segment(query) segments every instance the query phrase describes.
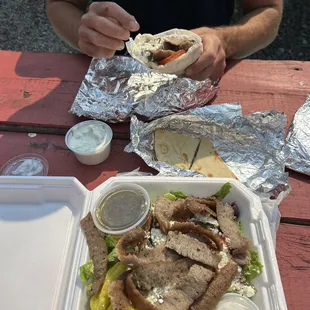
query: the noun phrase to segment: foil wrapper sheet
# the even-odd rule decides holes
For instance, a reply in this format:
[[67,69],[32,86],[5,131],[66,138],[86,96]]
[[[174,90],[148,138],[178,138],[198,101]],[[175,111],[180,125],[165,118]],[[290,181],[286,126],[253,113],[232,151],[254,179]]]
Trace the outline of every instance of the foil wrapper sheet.
[[310,95],[308,95],[306,101],[299,109],[296,113],[293,121],[289,129],[284,150],[286,158],[286,166],[291,169],[304,174],[310,175]]
[[172,176],[181,176],[202,177],[202,175],[190,170],[179,169],[166,163],[157,161],[154,148],[154,132],[157,128],[197,138],[207,138],[211,140],[215,149],[230,169],[239,180],[264,200],[282,200],[290,190],[288,175],[285,171],[283,148],[285,129],[287,119],[285,114],[275,111],[269,111],[257,112],[246,116],[242,116],[242,109],[240,103],[228,103],[203,107],[194,109],[152,121],[148,123],[139,120],[134,116],[131,120],[131,142],[124,150],[128,152],[135,152],[145,161],[147,165],[159,171],[159,175]]
[[136,115],[145,120],[151,120],[183,111],[203,106],[208,102],[216,95],[218,88],[209,79],[200,82],[174,75],[157,73],[152,71],[136,60],[130,57],[117,56],[109,60],[101,59],[93,59],[70,110],[70,112],[77,115],[110,122],[120,122],[129,121],[131,116]]

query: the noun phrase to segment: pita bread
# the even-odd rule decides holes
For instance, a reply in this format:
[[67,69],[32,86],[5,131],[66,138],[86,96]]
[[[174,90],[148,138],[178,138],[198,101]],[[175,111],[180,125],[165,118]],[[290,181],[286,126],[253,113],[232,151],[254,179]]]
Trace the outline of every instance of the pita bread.
[[185,169],[190,169],[192,163],[199,144],[199,139],[196,139],[178,134],[167,131],[159,130],[155,130],[155,153],[158,161],[165,162],[178,168]]
[[[180,75],[184,74],[185,70],[198,59],[201,55],[203,51],[203,47],[201,38],[196,34],[192,32],[187,30],[177,29],[173,29],[168,31],[154,35],[149,34],[137,35],[134,40],[131,39],[126,45],[128,51],[131,56],[145,65],[154,71],[162,73]],[[187,52],[176,59],[164,65],[159,65],[155,62],[149,60],[147,54],[150,50],[154,50],[160,48],[165,40],[170,40],[175,41],[190,40],[194,41],[194,45],[189,48]]]
[[233,178],[237,179],[237,177],[233,174],[214,148],[210,140],[206,139],[202,139],[196,156],[193,164],[190,169],[209,177],[226,177]]

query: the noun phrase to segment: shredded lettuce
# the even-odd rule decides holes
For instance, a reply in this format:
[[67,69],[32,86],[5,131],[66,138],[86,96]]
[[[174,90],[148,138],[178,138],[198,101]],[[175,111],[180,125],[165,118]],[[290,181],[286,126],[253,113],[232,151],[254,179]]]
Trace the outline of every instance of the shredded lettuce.
[[116,262],[118,261],[118,257],[116,253],[116,249],[114,248],[108,255],[108,262],[112,262],[110,263]]
[[221,199],[224,199],[230,192],[231,187],[232,187],[230,183],[228,182],[224,184],[221,188],[214,196]]
[[164,198],[171,200],[174,200],[172,201],[177,200],[177,197],[170,193],[166,193],[164,196]]
[[82,282],[86,284],[87,283],[93,278],[94,274],[94,265],[92,260],[88,260],[84,265],[80,266],[80,278]]
[[239,228],[239,230],[242,236],[243,234],[244,236],[244,229],[243,224],[241,220],[240,219],[237,223]]
[[260,263],[259,258],[258,252],[254,250],[252,250],[251,253],[251,260],[249,264],[244,267],[243,268],[243,273],[247,281],[250,282],[253,280],[262,273],[263,267],[264,266]]
[[176,191],[176,192],[171,191],[170,194],[174,195],[176,198],[186,199],[188,196],[184,193],[180,191]]
[[115,248],[116,245],[120,237],[115,236],[111,235],[108,235],[105,239],[106,246],[111,249]]

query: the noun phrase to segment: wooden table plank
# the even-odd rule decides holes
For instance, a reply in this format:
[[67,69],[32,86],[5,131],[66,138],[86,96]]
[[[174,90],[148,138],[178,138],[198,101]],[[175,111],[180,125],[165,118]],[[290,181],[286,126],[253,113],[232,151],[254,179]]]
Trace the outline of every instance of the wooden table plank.
[[309,305],[310,287],[309,283],[310,275],[310,226],[300,226],[285,224],[281,224],[277,236],[277,242],[276,253],[283,285],[287,303],[289,310],[298,310],[302,309],[306,310],[310,308]]
[[18,155],[28,153],[37,153],[45,157],[49,164],[49,175],[54,176],[74,176],[80,180],[90,191],[110,177],[115,175],[120,172],[126,172],[131,171],[139,167],[141,171],[153,172],[144,162],[140,157],[134,154],[130,154],[123,151],[128,141],[120,140],[113,140],[111,153],[109,157],[104,163],[94,166],[87,166],[79,163],[72,152],[66,148],[63,136],[49,135],[38,135],[32,139],[26,133],[22,133],[0,132],[0,167],[10,159]]
[[[24,125],[35,125],[47,127],[61,127],[68,128],[75,124],[79,119],[68,112],[79,88],[81,82],[88,68],[90,59],[82,55],[60,54],[27,53],[0,51],[1,68],[0,79],[0,101],[2,108],[2,112],[0,116],[0,122]],[[287,113],[289,122],[297,109],[304,101],[310,85],[310,63],[290,61],[273,61],[243,60],[231,62],[225,75],[220,83],[220,90],[214,103],[240,101],[245,114],[259,110],[274,109]],[[128,132],[128,124],[118,124],[113,126],[114,131],[121,132]]]

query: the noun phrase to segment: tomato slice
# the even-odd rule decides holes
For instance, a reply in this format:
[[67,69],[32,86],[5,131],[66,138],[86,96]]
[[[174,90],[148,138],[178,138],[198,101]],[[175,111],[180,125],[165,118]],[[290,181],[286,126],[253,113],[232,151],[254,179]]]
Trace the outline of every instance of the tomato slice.
[[172,54],[168,57],[160,61],[159,62],[160,65],[164,65],[176,59],[182,55],[186,53],[186,51],[184,50],[180,50],[178,51],[177,51]]

